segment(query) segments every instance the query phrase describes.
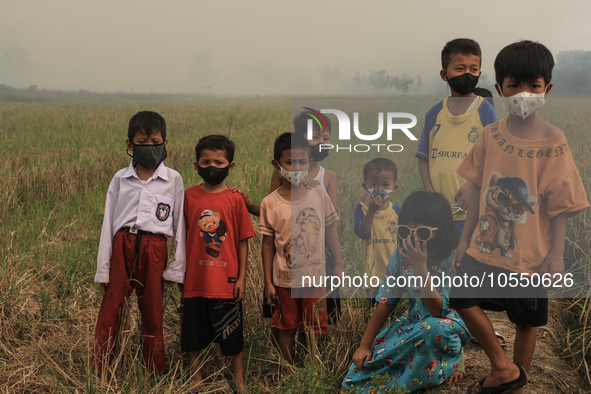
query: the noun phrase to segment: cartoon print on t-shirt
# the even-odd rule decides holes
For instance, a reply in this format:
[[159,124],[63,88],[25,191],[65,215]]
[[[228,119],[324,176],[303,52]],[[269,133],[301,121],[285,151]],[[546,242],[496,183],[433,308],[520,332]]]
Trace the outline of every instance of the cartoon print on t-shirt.
[[226,226],[219,213],[209,209],[205,209],[201,214],[198,223],[201,229],[200,236],[204,238],[206,250],[206,253],[213,258],[218,258],[221,253],[218,249],[222,247],[222,243],[226,238]]
[[288,267],[291,268],[291,238],[287,240],[287,241],[284,245],[283,250],[283,254],[286,261]]
[[515,233],[515,225],[527,223],[527,211],[534,215],[534,209],[538,203],[538,199],[531,195],[530,189],[523,179],[513,176],[503,176],[494,170],[489,179],[489,187],[484,190],[483,197],[485,204],[484,210],[480,218],[480,234],[476,239],[476,243],[479,247],[480,252],[490,254],[498,247],[501,256],[512,258],[511,252],[517,249]]
[[[296,229],[294,229],[294,234],[291,239],[291,268],[298,268],[306,264],[316,250],[312,237],[320,234],[320,218],[317,214],[315,208],[304,208],[297,216],[295,221],[296,225]],[[288,266],[290,266],[290,262],[286,259],[288,262]]]

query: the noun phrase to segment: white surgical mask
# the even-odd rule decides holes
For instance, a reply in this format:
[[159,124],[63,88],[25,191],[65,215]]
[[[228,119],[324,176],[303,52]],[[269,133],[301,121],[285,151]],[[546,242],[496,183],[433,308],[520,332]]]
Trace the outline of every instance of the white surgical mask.
[[308,171],[287,171],[284,169],[279,165],[280,172],[282,176],[295,186],[297,187],[305,178],[308,174]]
[[503,109],[513,115],[520,116],[524,119],[532,114],[545,104],[545,92],[541,93],[521,92],[517,94],[509,97],[500,96],[502,97]]

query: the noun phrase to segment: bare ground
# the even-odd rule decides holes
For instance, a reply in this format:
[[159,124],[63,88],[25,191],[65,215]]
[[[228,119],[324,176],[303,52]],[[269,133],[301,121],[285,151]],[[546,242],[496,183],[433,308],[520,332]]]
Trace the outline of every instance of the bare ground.
[[[565,330],[559,318],[555,303],[550,303],[549,321],[547,325],[538,329],[536,348],[529,374],[529,380],[523,393],[534,394],[579,394],[591,392],[583,387],[582,380],[578,372],[556,353],[559,334]],[[490,370],[490,363],[483,350],[477,344],[469,344],[466,348],[466,374],[464,379],[456,384],[446,384],[440,389],[425,392],[431,394],[439,392],[447,394],[465,393],[466,388],[474,382],[485,377]],[[507,341],[505,349],[506,354],[512,359],[515,340],[515,326],[508,319],[505,313],[492,313],[487,313],[494,327]]]

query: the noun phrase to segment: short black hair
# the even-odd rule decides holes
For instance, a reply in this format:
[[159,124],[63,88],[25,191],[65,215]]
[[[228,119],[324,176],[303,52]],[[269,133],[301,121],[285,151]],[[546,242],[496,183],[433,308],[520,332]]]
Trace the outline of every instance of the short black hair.
[[[406,198],[402,205],[399,216],[399,225],[407,225],[412,222],[416,224],[419,223],[426,226],[439,228],[434,238],[428,241],[429,252],[435,259],[443,260],[449,257],[457,246],[459,238],[454,224],[449,201],[441,193],[422,191],[415,191]],[[399,238],[399,245],[403,244]]]
[[384,171],[389,171],[394,174],[395,182],[397,179],[397,167],[395,163],[389,159],[385,158],[374,158],[365,164],[363,168],[364,180],[366,179],[370,172],[376,170],[378,173]]
[[[307,139],[307,128],[308,120],[312,119],[313,129],[319,131],[324,131],[327,125],[329,133],[331,132],[331,120],[326,116],[319,113],[321,112],[314,113],[311,111],[303,111],[298,114],[293,120],[294,129],[294,133],[306,139]],[[319,126],[317,120],[320,122],[321,126]]]
[[447,42],[442,51],[441,54],[442,69],[445,70],[451,61],[452,56],[458,53],[465,55],[474,55],[480,57],[480,65],[482,61],[481,49],[478,43],[472,39],[464,38],[459,38]]
[[141,111],[132,116],[129,122],[128,133],[128,140],[132,142],[137,132],[143,129],[147,134],[149,136],[155,132],[160,132],[164,141],[166,138],[166,123],[163,117],[157,113],[152,111]]
[[549,84],[552,78],[552,70],[555,63],[551,52],[543,44],[527,40],[523,40],[509,45],[503,48],[496,57],[494,64],[496,82],[502,87],[505,78],[509,77],[513,79],[518,83],[522,81],[531,82],[543,77],[546,86]]
[[310,146],[307,140],[300,136],[293,133],[287,132],[282,134],[275,140],[274,147],[274,160],[278,163],[284,151],[288,149],[295,149],[299,148],[307,150],[310,155]]
[[233,160],[235,149],[235,144],[224,135],[209,135],[200,139],[197,144],[195,148],[196,156],[196,160],[199,161],[201,153],[204,149],[207,149],[215,151],[219,151],[223,150],[227,159],[230,163],[234,161]]
[[493,107],[494,109],[494,103],[493,96],[491,91],[485,88],[480,87],[476,87],[473,91],[473,93],[486,99]]

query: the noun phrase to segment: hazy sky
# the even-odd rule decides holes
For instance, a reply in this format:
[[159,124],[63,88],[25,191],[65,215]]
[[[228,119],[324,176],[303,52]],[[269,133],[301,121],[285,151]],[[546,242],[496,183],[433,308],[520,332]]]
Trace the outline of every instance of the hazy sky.
[[[556,55],[560,51],[577,49],[591,50],[590,2],[584,1],[544,1],[528,2],[506,1],[468,2],[426,0],[410,2],[378,1],[296,1],[260,0],[240,1],[226,0],[216,1],[178,0],[169,2],[105,0],[89,2],[59,0],[43,1],[0,1],[0,83],[21,87],[37,84],[40,88],[74,90],[190,93],[212,91],[222,94],[284,94],[336,93],[353,88],[352,77],[357,70],[362,74],[383,69],[392,75],[409,74],[413,79],[419,73],[424,85],[437,81],[440,68],[440,52],[445,42],[457,37],[469,37],[479,42],[483,51],[483,72],[493,77],[492,63],[499,50],[507,44],[522,39],[531,39],[545,44]],[[321,68],[333,70],[337,76],[331,84],[321,79]]]

